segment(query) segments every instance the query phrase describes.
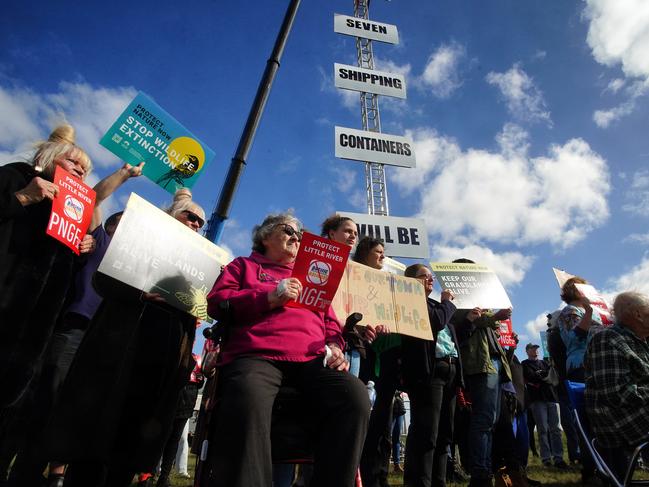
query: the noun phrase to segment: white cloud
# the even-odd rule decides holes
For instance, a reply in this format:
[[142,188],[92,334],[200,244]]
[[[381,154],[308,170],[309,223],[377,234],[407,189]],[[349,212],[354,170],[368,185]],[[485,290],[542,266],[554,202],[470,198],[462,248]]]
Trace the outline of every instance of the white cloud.
[[623,88],[626,83],[626,80],[621,78],[617,78],[610,81],[605,91],[610,91],[608,92],[616,93],[622,88]]
[[609,288],[609,290],[605,292],[612,297],[614,295],[624,291],[637,291],[645,294],[649,294],[649,257],[645,256],[638,265],[634,267],[625,273],[618,276],[612,279]]
[[53,127],[62,121],[66,121],[75,127],[77,134],[77,143],[87,151],[96,166],[104,167],[116,164],[116,158],[98,144],[102,136],[136,94],[132,87],[98,88],[83,82],[79,83],[61,82],[56,92],[47,94],[38,94],[26,88],[10,88],[0,87],[0,112],[4,114],[0,119],[0,151],[13,154],[25,150],[35,141],[45,139]]
[[498,87],[506,103],[509,112],[518,120],[530,122],[545,122],[548,126],[552,127],[552,121],[541,90],[537,87],[533,79],[521,68],[519,64],[514,64],[509,70],[503,73],[490,72],[486,77],[486,81],[490,84]]
[[[649,3],[645,0],[586,0],[586,7],[584,11],[584,17],[589,23],[587,42],[596,61],[608,67],[620,67],[627,79],[637,79],[636,88],[627,91],[627,99],[614,108],[607,110],[597,110],[592,117],[599,128],[606,128],[613,122],[633,112],[636,107],[636,99],[647,93],[647,85],[649,81],[649,58],[646,54],[649,50]],[[614,79],[608,87],[615,94],[623,85],[622,80]]]
[[623,210],[636,215],[643,216],[649,216],[649,170],[640,170],[633,174],[630,188],[626,191],[625,196],[626,203],[622,206]]
[[243,255],[247,255],[250,251],[252,243],[251,235],[252,229],[243,228],[236,219],[228,219],[225,223],[222,242],[218,245],[224,246],[233,256]]
[[279,163],[277,169],[279,174],[287,174],[295,172],[301,162],[301,156],[296,156],[291,158],[286,159]]
[[[526,344],[522,341],[540,344],[540,339],[539,332],[547,330],[547,314],[551,312],[546,310],[533,319],[529,321],[522,326],[520,328],[519,338],[521,341],[520,346],[522,350]],[[514,323],[515,330],[519,329]]]
[[589,144],[582,139],[570,139],[562,145],[552,145],[544,157],[529,157],[528,152],[528,134],[517,125],[507,124],[497,138],[501,150],[493,152],[481,149],[463,149],[454,141],[426,128],[407,132],[413,138],[419,166],[406,172],[395,172],[393,179],[402,190],[420,193],[420,202],[418,216],[426,221],[429,232],[444,243],[464,237],[470,241],[492,241],[520,245],[548,242],[560,248],[568,248],[584,238],[592,230],[602,225],[609,215],[606,197],[610,189],[608,168],[605,160],[590,148]]
[[463,45],[453,42],[446,44],[441,44],[429,57],[423,72],[416,82],[418,86],[429,90],[435,96],[442,99],[450,97],[462,84],[460,77],[459,70],[460,63],[466,56],[466,51]]
[[481,264],[486,265],[496,273],[504,287],[510,287],[520,284],[524,278],[526,273],[532,265],[534,258],[517,252],[506,252],[498,254],[494,252],[489,248],[477,245],[469,245],[458,247],[443,245],[434,245],[431,249],[431,253],[434,261],[447,262],[460,258],[467,258]]
[[649,50],[649,3],[645,0],[586,0],[586,7],[584,11],[584,18],[589,21],[587,42],[596,61],[609,67],[620,65],[623,71],[627,77],[636,77],[649,78],[649,58],[646,54]]
[[597,126],[601,128],[607,128],[614,122],[632,113],[635,109],[639,98],[649,92],[649,81],[638,81],[628,86],[625,91],[626,99],[617,106],[607,110],[596,110],[593,115],[593,119]]
[[629,243],[636,243],[644,245],[648,245],[649,243],[649,233],[639,234],[640,233],[635,233],[627,236],[623,241]]
[[333,75],[328,73],[320,66],[317,67],[320,75],[320,91],[324,93],[331,93],[338,96],[343,106],[349,109],[359,109],[360,105],[360,97],[359,92],[337,88],[334,84]]

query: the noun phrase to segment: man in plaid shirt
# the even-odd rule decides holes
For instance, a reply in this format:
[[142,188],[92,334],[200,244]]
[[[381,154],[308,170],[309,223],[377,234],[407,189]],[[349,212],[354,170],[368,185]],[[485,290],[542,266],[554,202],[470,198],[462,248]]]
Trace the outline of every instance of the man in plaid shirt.
[[595,436],[614,472],[621,477],[627,466],[627,451],[642,442],[649,440],[649,341],[649,296],[635,292],[624,292],[617,296],[614,303],[615,324],[594,335],[588,347],[585,360],[586,376],[585,405]]

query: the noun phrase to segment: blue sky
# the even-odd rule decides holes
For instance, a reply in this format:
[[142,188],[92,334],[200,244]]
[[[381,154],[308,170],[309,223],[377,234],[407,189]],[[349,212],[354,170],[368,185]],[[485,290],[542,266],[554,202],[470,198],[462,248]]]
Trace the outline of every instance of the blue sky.
[[[412,0],[372,0],[369,18],[398,26],[401,42],[396,46],[374,42],[376,68],[406,75],[408,100],[379,99],[383,132],[414,138],[418,168],[387,168],[390,215],[426,219],[433,261],[467,257],[493,267],[507,288],[514,306],[513,324],[524,340],[538,340],[536,331],[544,328],[544,315],[560,306],[558,288],[551,269],[555,266],[585,277],[607,293],[633,288],[649,292],[649,228],[649,116],[649,6],[645,0],[530,1]],[[283,1],[233,2],[197,1],[181,5],[176,2],[25,2],[9,0],[0,19],[0,164],[14,160],[64,117],[78,128],[78,142],[89,151],[96,165],[93,182],[118,168],[121,163],[97,142],[138,90],[146,92],[216,152],[216,158],[194,188],[195,198],[211,214],[287,4]],[[333,87],[333,63],[356,64],[354,39],[333,32],[333,13],[353,14],[353,0],[303,1],[242,179],[222,241],[235,255],[248,254],[250,228],[270,212],[291,208],[313,231],[334,210],[365,212],[363,164],[334,158],[333,126],[361,128],[358,94]],[[170,201],[166,192],[145,179],[130,182],[108,202],[106,212],[121,208],[131,190],[160,206]]]

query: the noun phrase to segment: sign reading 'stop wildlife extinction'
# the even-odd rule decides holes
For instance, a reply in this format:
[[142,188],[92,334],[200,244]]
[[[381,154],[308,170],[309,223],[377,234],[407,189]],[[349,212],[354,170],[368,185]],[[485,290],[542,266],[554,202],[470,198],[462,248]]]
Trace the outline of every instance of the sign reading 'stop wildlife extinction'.
[[335,157],[365,162],[372,162],[403,167],[413,168],[417,164],[412,139],[400,136],[360,130],[345,127],[335,126]]
[[338,14],[334,14],[334,32],[364,38],[392,44],[399,44],[399,37],[396,25],[387,24],[374,21],[367,19],[354,17]]
[[63,243],[79,255],[79,246],[91,222],[96,196],[95,191],[80,180],[57,165],[53,182],[58,186],[59,191],[53,200],[49,223],[46,230],[47,234]]
[[357,312],[363,314],[363,319],[359,322],[359,326],[372,325],[387,325],[392,332],[429,340],[433,339],[429,318],[425,290],[421,282],[416,279],[397,275],[371,268],[353,261],[349,261],[335,297],[331,305],[342,324],[350,314]]
[[470,309],[477,307],[484,309],[504,309],[512,306],[508,296],[496,274],[487,267],[479,264],[455,263],[430,263],[431,268],[442,290],[450,290],[455,296],[454,303],[458,309]]
[[340,215],[351,218],[357,225],[359,237],[369,236],[383,240],[386,255],[394,257],[429,258],[429,250],[427,234],[425,223],[422,219],[362,214],[346,212],[336,212]]
[[349,65],[334,63],[334,83],[336,87],[356,91],[365,92],[405,99],[407,99],[405,77],[401,74],[385,72],[357,67]]
[[100,266],[98,271],[144,292],[160,294],[169,305],[202,319],[207,319],[207,294],[211,289],[223,266],[231,260],[231,256],[225,251],[133,192],[128,201],[127,206]]
[[351,249],[349,245],[343,244],[308,233],[304,233],[293,269],[292,276],[296,278],[302,283],[303,289],[298,299],[287,304],[291,306],[302,307],[315,311],[325,311],[329,308],[338,288]]
[[131,165],[137,165],[142,161],[146,162],[143,171],[144,175],[172,194],[178,189],[184,187],[191,188],[213,158],[215,153],[150,98],[140,92],[101,139],[100,143],[118,157]]

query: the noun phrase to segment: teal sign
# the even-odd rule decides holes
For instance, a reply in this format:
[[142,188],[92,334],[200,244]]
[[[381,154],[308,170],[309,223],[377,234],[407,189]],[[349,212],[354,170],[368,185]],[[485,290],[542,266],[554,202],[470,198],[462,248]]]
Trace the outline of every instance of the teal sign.
[[157,184],[172,194],[182,187],[191,188],[216,154],[150,98],[140,92],[102,138],[99,142],[119,158],[132,165],[137,165],[144,161],[143,174]]

